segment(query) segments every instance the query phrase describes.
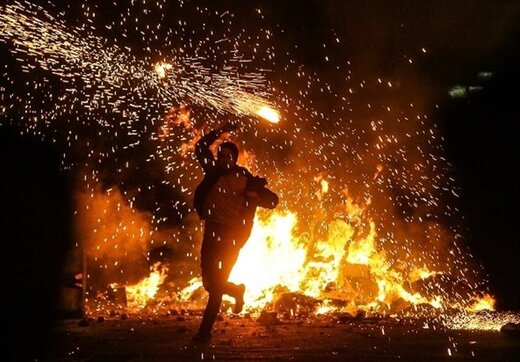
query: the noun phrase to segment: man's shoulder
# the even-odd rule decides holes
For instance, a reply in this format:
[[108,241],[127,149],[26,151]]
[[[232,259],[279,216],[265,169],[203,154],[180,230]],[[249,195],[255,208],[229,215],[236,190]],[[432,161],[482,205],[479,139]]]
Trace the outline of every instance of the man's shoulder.
[[249,170],[244,167],[240,166],[237,166],[236,171],[238,173],[240,173],[246,176],[247,177],[253,177],[253,176]]

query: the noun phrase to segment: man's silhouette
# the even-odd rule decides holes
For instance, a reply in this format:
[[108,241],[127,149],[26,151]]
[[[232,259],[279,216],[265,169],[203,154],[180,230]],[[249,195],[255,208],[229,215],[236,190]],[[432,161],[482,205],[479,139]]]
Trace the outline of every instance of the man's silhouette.
[[209,148],[223,133],[235,130],[236,126],[228,122],[224,126],[210,132],[201,138],[196,146],[196,156],[204,171],[204,178],[195,191],[194,206],[198,214],[205,222],[204,233],[201,251],[201,264],[203,285],[210,295],[199,330],[193,340],[200,341],[209,341],[211,337],[211,330],[220,308],[223,294],[227,294],[235,298],[234,313],[241,313],[245,288],[243,284],[238,285],[228,282],[229,275],[237,259],[240,250],[250,236],[255,212],[258,206],[271,209],[279,203],[277,195],[265,187],[267,183],[265,178],[254,176],[246,169],[237,165],[238,153],[238,147],[229,141],[220,144],[216,160]]

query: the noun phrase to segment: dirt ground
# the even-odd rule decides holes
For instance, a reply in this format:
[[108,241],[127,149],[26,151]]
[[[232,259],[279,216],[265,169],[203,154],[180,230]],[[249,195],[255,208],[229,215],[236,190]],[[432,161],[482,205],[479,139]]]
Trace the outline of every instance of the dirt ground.
[[437,360],[520,361],[520,338],[499,332],[465,331],[445,330],[429,327],[420,321],[401,322],[390,319],[345,320],[335,317],[316,317],[306,320],[292,320],[280,321],[273,319],[260,323],[258,318],[226,315],[217,320],[212,341],[207,344],[192,345],[191,339],[200,321],[200,316],[176,314],[152,317],[118,316],[86,320],[63,320],[59,322],[48,348],[44,361],[173,361],[208,360],[232,361],[249,360],[290,361],[365,361],[402,360],[406,361]]

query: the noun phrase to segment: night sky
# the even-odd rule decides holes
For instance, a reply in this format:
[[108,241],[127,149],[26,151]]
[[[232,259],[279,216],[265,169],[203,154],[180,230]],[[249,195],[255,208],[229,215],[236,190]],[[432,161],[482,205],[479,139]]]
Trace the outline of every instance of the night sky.
[[520,76],[517,68],[519,49],[514,47],[509,54],[497,63],[496,78],[490,81],[482,91],[465,99],[457,99],[447,100],[439,113],[446,129],[446,138],[448,154],[456,170],[455,174],[461,186],[462,191],[460,201],[463,212],[466,216],[468,231],[468,243],[476,258],[482,262],[491,282],[491,289],[497,294],[498,304],[504,308],[518,309],[520,302],[520,297],[516,287],[520,281],[517,268],[519,257],[517,222],[519,195],[519,178],[520,172],[518,158],[519,145],[517,136],[519,131],[518,120],[520,113],[520,107],[515,95]]
[[[520,106],[517,98],[520,79],[520,23],[520,3],[516,1],[304,1],[253,1],[247,2],[223,1],[221,6],[237,14],[236,23],[246,25],[256,8],[262,8],[265,19],[285,32],[276,38],[278,49],[290,48],[295,59],[333,84],[336,76],[334,65],[323,60],[325,52],[331,59],[348,58],[357,77],[392,79],[401,82],[402,92],[422,105],[441,130],[447,160],[452,165],[455,182],[460,188],[460,196],[456,201],[463,217],[466,244],[489,276],[491,293],[496,295],[500,309],[520,309],[520,295],[516,288],[520,283],[517,224],[519,196],[518,125]],[[43,202],[33,188],[46,190],[45,195],[54,197],[60,210],[68,210],[70,203],[68,176],[58,171],[60,146],[40,142],[37,137],[17,135],[16,127],[0,125],[1,164],[5,173],[2,177],[3,230],[15,225],[2,239],[13,238],[11,231],[31,225],[38,228],[47,223],[62,233],[62,240],[67,240],[69,231],[65,225],[69,217],[56,211],[37,207]],[[19,245],[26,245],[33,257],[41,253],[20,235]],[[465,87],[468,93],[455,98],[448,92],[456,86]],[[405,67],[402,60],[405,54],[416,58],[414,67]],[[322,47],[337,35],[342,40],[340,45]],[[29,207],[36,221],[28,221],[21,217]],[[3,256],[22,252],[11,246]],[[20,203],[21,194],[33,200]],[[57,263],[63,249],[63,244],[57,251]],[[185,6],[203,2],[187,1]],[[483,78],[481,72],[492,73]]]

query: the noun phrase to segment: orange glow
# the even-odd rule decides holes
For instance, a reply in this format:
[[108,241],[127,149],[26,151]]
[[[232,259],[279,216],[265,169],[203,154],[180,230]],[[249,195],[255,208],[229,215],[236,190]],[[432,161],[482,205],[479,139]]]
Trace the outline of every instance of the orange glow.
[[[370,198],[360,202],[349,196],[348,190],[343,190],[342,213],[337,213],[336,218],[326,221],[324,232],[313,235],[306,231],[305,222],[323,223],[319,215],[315,215],[315,220],[304,219],[304,215],[280,207],[274,211],[258,210],[251,236],[241,251],[237,262],[230,276],[230,282],[246,284],[245,306],[244,311],[256,313],[266,308],[274,308],[287,292],[313,300],[312,313],[319,314],[338,312],[355,314],[361,311],[393,314],[411,307],[427,306],[430,311],[437,310],[441,312],[450,308],[463,311],[471,315],[479,311],[494,309],[494,298],[488,295],[464,301],[448,299],[441,289],[434,293],[429,293],[429,287],[422,289],[416,285],[436,285],[435,276],[444,274],[421,260],[412,258],[408,260],[395,262],[382,244],[376,221],[370,217]],[[113,228],[108,228],[103,217],[119,216],[115,230],[124,231],[124,237],[130,241],[136,232],[141,239],[150,232],[146,220],[133,213],[128,213],[121,201],[118,193],[112,191],[89,199],[92,206],[86,215],[90,215],[89,224],[95,226],[93,241],[101,241],[92,251],[92,243],[88,251],[104,272],[121,268],[120,277],[124,280],[110,284],[116,297],[120,298],[119,290],[124,286],[126,311],[137,312],[149,306],[166,305],[170,303],[180,303],[191,308],[202,308],[205,300],[200,277],[193,277],[183,289],[176,285],[164,284],[169,270],[163,265],[155,264],[149,274],[133,285],[126,282],[124,270],[130,271],[125,252],[119,245],[127,246],[128,242],[108,243],[107,235],[115,232]],[[324,175],[315,178],[320,194],[324,195],[333,191]],[[463,321],[452,319],[448,322],[453,326],[465,325]],[[472,323],[487,329],[487,322],[477,322],[472,318]],[[254,163],[252,154],[247,153],[242,156]],[[297,305],[291,314],[299,313]],[[143,247],[144,238],[136,246]],[[326,198],[319,203],[327,203]]]
[[248,169],[249,170],[253,173],[256,173],[256,157],[254,153],[253,152],[242,149],[241,148],[237,162],[237,164]]
[[315,193],[319,201],[320,200],[321,200],[323,196],[329,192],[329,181],[324,178],[326,177],[321,174],[318,175],[314,177],[314,181],[318,183],[320,187],[320,189]]

